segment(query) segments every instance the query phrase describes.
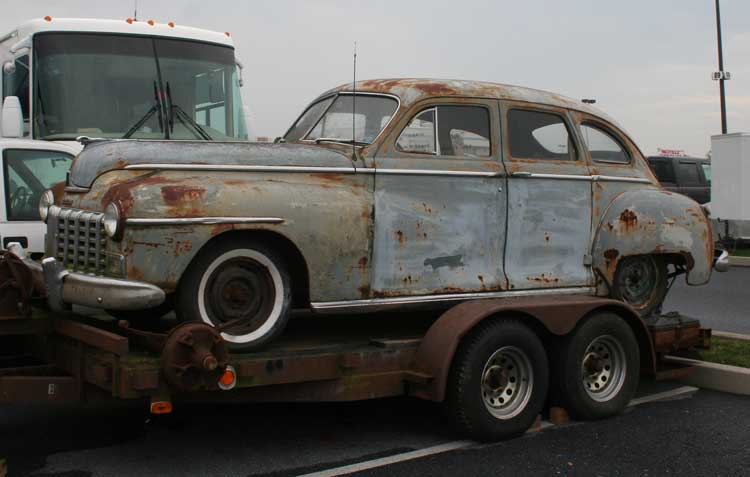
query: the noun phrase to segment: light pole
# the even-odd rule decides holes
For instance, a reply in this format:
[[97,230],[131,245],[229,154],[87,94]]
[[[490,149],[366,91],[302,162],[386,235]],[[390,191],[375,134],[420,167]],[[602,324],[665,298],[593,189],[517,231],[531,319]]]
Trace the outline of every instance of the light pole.
[[723,60],[722,42],[721,27],[720,8],[719,0],[715,0],[716,19],[718,47],[718,61],[719,71],[713,74],[713,79],[719,81],[720,85],[721,120],[722,124],[722,134],[727,134],[726,104],[725,91],[725,80],[731,79],[731,74],[724,71]]

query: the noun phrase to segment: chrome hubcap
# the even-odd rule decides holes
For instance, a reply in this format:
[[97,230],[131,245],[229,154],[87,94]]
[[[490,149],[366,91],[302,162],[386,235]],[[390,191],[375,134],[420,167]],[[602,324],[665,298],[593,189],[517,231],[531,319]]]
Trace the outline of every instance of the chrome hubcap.
[[581,365],[581,371],[583,379],[583,386],[590,398],[598,402],[605,402],[615,397],[621,389],[625,379],[627,368],[624,349],[617,339],[610,335],[603,335],[592,341],[585,352]]
[[484,404],[489,412],[498,419],[509,419],[514,417],[525,409],[530,398],[533,385],[533,370],[530,359],[522,350],[513,346],[507,346],[499,349],[487,360],[482,373],[481,391]]

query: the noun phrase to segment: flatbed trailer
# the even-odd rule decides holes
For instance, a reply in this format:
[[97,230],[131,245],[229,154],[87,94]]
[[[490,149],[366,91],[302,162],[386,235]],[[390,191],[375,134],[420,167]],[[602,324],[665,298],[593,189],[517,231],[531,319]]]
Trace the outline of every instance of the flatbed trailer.
[[[0,317],[0,403],[140,399],[150,404],[151,413],[168,413],[182,401],[350,401],[403,395],[444,403],[455,408],[457,360],[466,353],[466,341],[476,336],[478,328],[509,322],[527,328],[539,337],[549,357],[550,396],[545,405],[565,405],[565,391],[555,384],[555,361],[562,361],[558,351],[583,323],[603,313],[619,316],[631,327],[637,340],[641,374],[664,380],[690,374],[690,367],[666,367],[659,360],[663,354],[710,346],[710,330],[700,328],[699,321],[673,313],[642,319],[625,305],[612,300],[585,296],[546,296],[465,301],[445,311],[417,311],[357,316],[321,316],[306,312],[295,313],[284,335],[257,352],[230,353],[217,330],[201,323],[179,324],[168,318],[159,322],[162,331],[137,330],[100,312],[55,314],[42,308]],[[466,434],[482,439],[505,438],[529,427],[528,421],[494,433],[459,425]],[[493,378],[485,364],[483,385],[511,386],[506,375],[498,374]]]

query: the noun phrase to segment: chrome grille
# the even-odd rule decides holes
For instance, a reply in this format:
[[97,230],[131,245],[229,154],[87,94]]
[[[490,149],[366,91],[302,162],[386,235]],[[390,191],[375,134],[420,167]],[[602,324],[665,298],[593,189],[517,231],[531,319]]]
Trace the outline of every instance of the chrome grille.
[[107,238],[103,229],[103,214],[73,209],[60,209],[55,218],[54,237],[55,257],[68,269],[100,275],[105,274],[107,263],[105,252],[107,243]]

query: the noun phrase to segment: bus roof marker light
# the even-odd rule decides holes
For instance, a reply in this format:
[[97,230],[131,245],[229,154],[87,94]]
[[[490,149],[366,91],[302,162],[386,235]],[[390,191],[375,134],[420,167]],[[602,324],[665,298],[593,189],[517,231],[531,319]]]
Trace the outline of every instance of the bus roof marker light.
[[154,26],[155,22],[152,20],[148,20],[148,22],[147,22],[150,26]]
[[134,20],[131,18],[127,18],[126,21],[128,24],[132,24]]
[[228,38],[229,37],[231,36],[230,33],[230,32],[225,32],[225,34]]
[[50,16],[45,16],[44,19],[45,21],[50,22],[52,21],[52,17]]
[[175,27],[175,26],[174,22],[170,21],[169,23],[168,21],[168,25],[173,28]]

